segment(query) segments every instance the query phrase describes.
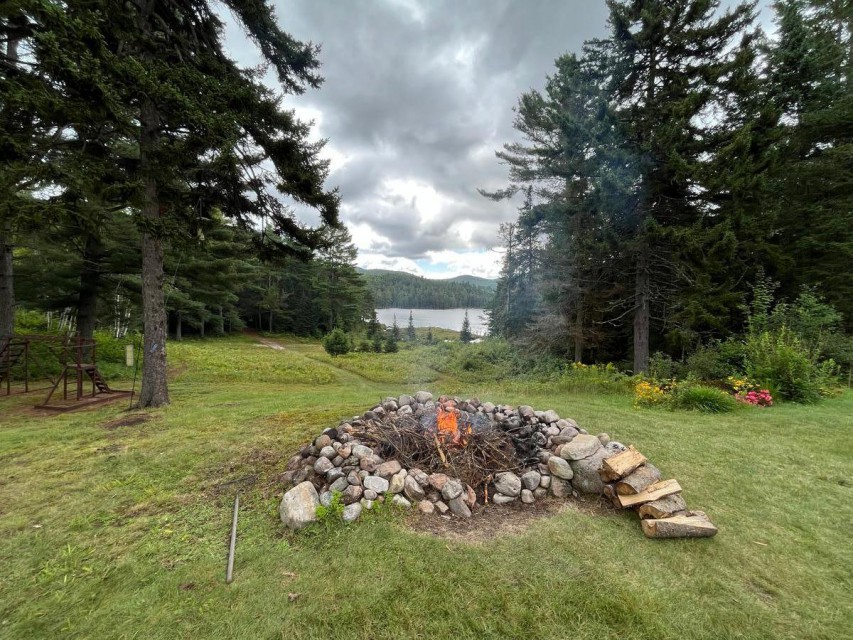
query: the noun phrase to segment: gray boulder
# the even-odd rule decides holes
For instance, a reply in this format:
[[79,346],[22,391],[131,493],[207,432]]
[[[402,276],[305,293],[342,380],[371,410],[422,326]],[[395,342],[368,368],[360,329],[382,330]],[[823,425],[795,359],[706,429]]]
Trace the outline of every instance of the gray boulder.
[[399,494],[395,494],[392,500],[392,504],[396,506],[408,509],[412,506],[409,500]]
[[562,446],[560,456],[564,459],[569,461],[582,459],[590,456],[602,449],[601,441],[594,436],[579,434],[570,442]]
[[424,499],[425,495],[424,490],[411,474],[406,476],[404,483],[404,493],[406,497],[413,501],[419,501]]
[[336,480],[329,486],[329,490],[333,492],[337,492],[341,493],[350,486],[346,478],[345,477],[341,477]]
[[341,493],[341,502],[346,505],[356,502],[361,499],[363,492],[362,486],[350,485]]
[[434,396],[430,392],[426,391],[418,391],[415,395],[415,401],[421,404],[424,404],[432,400]]
[[359,444],[355,444],[357,445],[352,446],[352,455],[358,458],[369,457],[373,456],[374,454],[373,450],[369,447]]
[[441,493],[444,500],[449,501],[459,497],[464,491],[462,484],[459,480],[453,478],[447,480],[442,489]]
[[520,494],[522,486],[521,480],[513,472],[503,472],[495,475],[494,482],[496,490],[505,496],[516,497]]
[[514,497],[504,495],[499,493],[497,493],[492,496],[492,500],[495,504],[502,505],[511,503],[518,499]]
[[410,395],[404,395],[399,396],[397,401],[399,409],[405,406],[410,406],[414,404],[416,400]]
[[542,477],[540,473],[534,470],[530,470],[525,473],[521,476],[521,481],[525,488],[531,491],[535,489],[540,483]]
[[402,468],[401,464],[396,460],[390,460],[378,465],[375,471],[376,475],[387,479],[399,472]]
[[543,421],[549,424],[555,423],[560,420],[560,416],[553,410],[549,410],[543,413]]
[[558,498],[565,498],[571,495],[572,490],[571,485],[568,481],[556,477],[552,478],[550,489],[552,494],[553,495]]
[[387,479],[374,475],[373,476],[369,476],[364,479],[363,484],[364,488],[371,490],[379,494],[384,493],[389,490],[390,483]]
[[573,476],[573,470],[566,460],[557,456],[552,456],[548,462],[548,468],[552,475],[565,480],[571,480]]
[[330,459],[323,457],[319,457],[316,461],[313,466],[315,472],[321,475],[324,475],[334,467],[334,466]]
[[316,510],[320,503],[316,488],[309,482],[302,482],[285,493],[282,499],[279,510],[282,522],[291,529],[300,529],[309,523],[317,520]]
[[533,492],[527,489],[523,489],[521,493],[521,502],[527,504],[531,504],[535,502],[535,498]]
[[361,515],[362,511],[362,506],[359,502],[355,502],[344,507],[342,517],[343,515],[343,521],[348,523],[356,520]]
[[461,495],[458,497],[450,500],[448,504],[451,512],[455,515],[465,518],[469,518],[472,516],[472,512]]
[[601,448],[592,455],[582,459],[569,462],[574,473],[572,480],[572,486],[578,491],[582,493],[600,495],[604,490],[604,484],[599,475],[599,470],[601,466],[601,462],[605,459],[612,456],[606,449]]
[[399,472],[391,477],[387,491],[392,494],[398,494],[403,491],[405,484],[405,479],[407,476],[407,471],[403,469]]

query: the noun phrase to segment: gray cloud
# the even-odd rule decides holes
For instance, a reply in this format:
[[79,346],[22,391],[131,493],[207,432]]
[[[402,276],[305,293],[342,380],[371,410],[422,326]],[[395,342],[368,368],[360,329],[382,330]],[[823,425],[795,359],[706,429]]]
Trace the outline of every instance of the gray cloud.
[[[506,170],[494,156],[494,151],[517,137],[512,127],[512,108],[523,91],[542,87],[556,57],[566,52],[579,52],[583,40],[605,35],[607,11],[603,0],[276,0],[276,12],[281,25],[296,38],[321,44],[322,72],[326,81],[320,89],[286,100],[301,116],[316,117],[318,135],[330,139],[326,154],[333,162],[328,186],[340,186],[344,220],[350,225],[362,255],[428,261],[436,252],[486,250],[494,244],[499,223],[514,218],[517,203],[494,203],[477,194],[477,188],[497,189],[506,184]],[[233,55],[246,64],[257,63],[256,54],[242,36],[229,25],[226,36]]]

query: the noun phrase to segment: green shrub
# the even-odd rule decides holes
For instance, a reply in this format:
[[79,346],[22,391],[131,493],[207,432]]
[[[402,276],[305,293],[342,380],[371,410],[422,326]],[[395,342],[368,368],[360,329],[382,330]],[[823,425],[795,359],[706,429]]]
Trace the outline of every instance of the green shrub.
[[634,388],[637,379],[622,372],[612,363],[587,365],[575,362],[565,369],[558,380],[561,388],[567,391],[613,393],[630,393]]
[[344,355],[350,351],[350,342],[348,337],[344,331],[338,328],[337,328],[325,336],[323,340],[323,346],[327,353],[333,356]]
[[649,358],[649,376],[654,379],[659,380],[668,380],[676,377],[678,366],[669,355],[661,352],[656,352]]
[[737,340],[730,339],[723,342],[715,341],[707,345],[703,345],[688,357],[684,369],[685,375],[707,382],[723,381],[734,372],[743,372],[745,352],[743,343]]
[[703,385],[688,383],[683,383],[676,386],[672,394],[671,408],[709,413],[726,413],[737,409],[737,400],[731,395],[720,389]]
[[771,390],[773,396],[796,402],[807,403],[817,402],[823,395],[828,395],[836,383],[837,368],[833,360],[820,361],[817,351],[808,348],[793,332],[784,325],[779,329],[756,332],[748,336],[746,344],[746,374]]

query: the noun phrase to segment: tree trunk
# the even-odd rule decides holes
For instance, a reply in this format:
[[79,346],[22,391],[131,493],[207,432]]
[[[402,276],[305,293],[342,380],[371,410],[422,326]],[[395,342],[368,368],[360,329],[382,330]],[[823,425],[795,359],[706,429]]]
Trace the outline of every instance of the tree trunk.
[[4,222],[0,228],[0,336],[10,335],[14,332],[15,309],[15,302],[13,282],[13,263],[12,228],[10,222]]
[[[0,336],[10,335],[14,332],[15,314],[14,279],[13,258],[13,232],[11,220],[0,221]],[[8,40],[5,49],[0,42],[0,53],[5,57],[6,63],[11,68],[16,67],[18,62],[18,48],[20,40],[15,37]],[[7,209],[6,214],[12,216],[12,211]],[[11,117],[7,112],[6,117]]]
[[[144,352],[142,380],[138,407],[156,407],[168,404],[166,341],[167,337],[167,318],[164,295],[164,258],[163,241],[157,231],[146,227],[143,232],[142,243],[142,292],[144,335],[143,348]],[[153,169],[150,154],[157,147],[159,140],[159,113],[152,101],[146,97],[140,111],[140,169],[144,183],[142,214],[145,223],[155,223],[160,217],[159,195],[156,178],[152,175]]]
[[104,248],[99,236],[90,233],[86,238],[83,256],[83,265],[81,270],[77,309],[77,332],[80,337],[86,339],[92,339],[96,325],[97,319],[98,297],[101,278],[101,262],[104,256]]
[[637,257],[636,266],[635,295],[635,309],[633,327],[634,374],[647,373],[649,365],[650,304],[650,285],[648,248],[644,237]]
[[182,338],[182,315],[179,310],[176,314],[176,340],[181,342]]
[[582,298],[579,297],[577,310],[576,313],[576,323],[574,341],[574,361],[579,363],[582,362],[584,347],[583,325],[584,321],[584,313],[583,309]]

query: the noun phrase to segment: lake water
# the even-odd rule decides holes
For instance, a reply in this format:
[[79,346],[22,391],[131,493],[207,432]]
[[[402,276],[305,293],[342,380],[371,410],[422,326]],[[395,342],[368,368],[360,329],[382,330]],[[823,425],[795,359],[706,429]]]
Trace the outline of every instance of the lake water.
[[[378,321],[383,324],[391,327],[395,316],[398,325],[403,333],[408,325],[409,312],[411,311],[413,316],[413,324],[417,327],[433,327],[449,329],[457,331],[461,330],[466,309],[462,308],[444,309],[412,309],[386,308],[376,310]],[[487,331],[487,323],[483,309],[472,309],[467,310],[472,333],[476,335],[485,335]]]

